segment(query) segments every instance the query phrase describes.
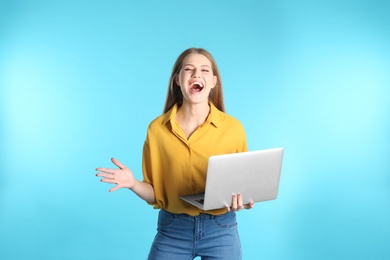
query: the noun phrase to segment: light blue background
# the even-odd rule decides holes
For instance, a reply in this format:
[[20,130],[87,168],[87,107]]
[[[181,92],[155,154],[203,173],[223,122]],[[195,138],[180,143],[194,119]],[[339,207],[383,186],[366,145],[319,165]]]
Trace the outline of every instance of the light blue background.
[[111,167],[110,157],[115,157],[133,169],[137,178],[141,178],[141,154],[147,126],[163,109],[170,71],[177,56],[188,47],[204,47],[213,54],[219,65],[224,85],[227,112],[240,120],[246,127],[249,150],[285,146],[285,156],[278,200],[256,204],[255,209],[238,213],[244,259],[390,259],[390,251],[390,6],[389,1],[357,0],[297,1],[83,1],[18,0],[0,2],[1,169],[0,174],[0,259],[145,259],[155,233],[157,212],[126,189],[108,194],[109,185],[100,183],[94,175],[96,166]]

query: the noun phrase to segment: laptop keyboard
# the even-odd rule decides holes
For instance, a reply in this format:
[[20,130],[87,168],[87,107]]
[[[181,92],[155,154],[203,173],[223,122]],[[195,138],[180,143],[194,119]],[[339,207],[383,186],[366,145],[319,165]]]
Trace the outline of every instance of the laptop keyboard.
[[203,205],[204,203],[204,199],[197,199],[199,200],[194,200]]

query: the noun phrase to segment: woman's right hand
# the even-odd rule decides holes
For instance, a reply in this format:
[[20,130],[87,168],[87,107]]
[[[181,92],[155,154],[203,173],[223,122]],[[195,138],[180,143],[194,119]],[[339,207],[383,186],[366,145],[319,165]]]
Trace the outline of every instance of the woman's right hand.
[[100,172],[95,175],[98,177],[102,177],[101,182],[111,183],[112,184],[116,184],[116,186],[115,186],[108,191],[112,192],[120,188],[127,188],[131,189],[135,186],[136,182],[133,172],[131,170],[114,158],[110,159],[119,169],[98,168],[95,170]]

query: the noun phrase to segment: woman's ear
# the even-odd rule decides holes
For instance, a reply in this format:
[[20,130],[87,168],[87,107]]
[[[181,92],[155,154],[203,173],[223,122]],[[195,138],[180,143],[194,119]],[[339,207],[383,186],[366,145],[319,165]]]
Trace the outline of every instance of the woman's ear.
[[175,76],[175,81],[176,85],[180,86],[179,76],[177,73]]
[[218,80],[217,76],[214,76],[213,79],[213,84],[214,82],[213,89],[215,87],[218,81]]

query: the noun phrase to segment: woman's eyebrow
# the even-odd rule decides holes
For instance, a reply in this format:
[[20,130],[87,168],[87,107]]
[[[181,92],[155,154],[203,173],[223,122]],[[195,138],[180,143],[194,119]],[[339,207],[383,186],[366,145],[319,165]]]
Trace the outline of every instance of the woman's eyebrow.
[[[183,67],[187,66],[191,66],[195,67],[195,65],[188,63],[190,64],[184,64]],[[211,68],[209,65],[205,64],[204,65],[200,65],[200,67],[206,67]]]

